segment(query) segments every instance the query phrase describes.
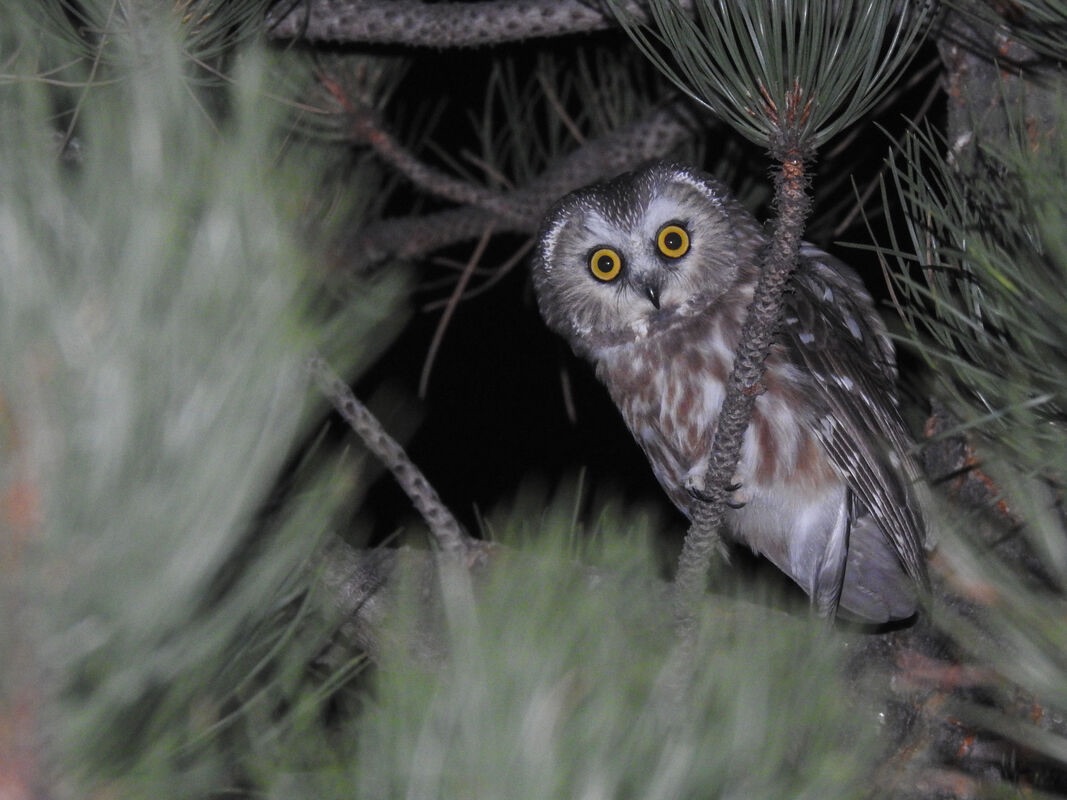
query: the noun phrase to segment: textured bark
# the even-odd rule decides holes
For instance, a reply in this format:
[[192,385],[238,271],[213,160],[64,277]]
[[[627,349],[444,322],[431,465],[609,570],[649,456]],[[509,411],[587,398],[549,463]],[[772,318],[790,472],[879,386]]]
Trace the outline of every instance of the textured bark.
[[[1044,146],[1059,123],[1062,99],[1067,88],[1064,72],[1038,55],[1012,34],[1007,26],[993,25],[988,12],[981,17],[954,11],[947,16],[938,46],[944,68],[947,99],[947,137],[952,157],[965,168],[977,145],[1002,147],[1021,134],[1032,148]],[[979,11],[976,2],[971,4],[971,11]]]
[[[393,44],[435,47],[467,47],[601,30],[615,26],[614,17],[599,4],[577,0],[517,0],[483,3],[460,2],[432,4],[410,0],[371,0],[363,3],[350,0],[282,0],[273,7],[268,18],[270,35],[277,38],[301,38],[310,41]],[[639,13],[639,4],[633,3],[627,5],[632,13]]]

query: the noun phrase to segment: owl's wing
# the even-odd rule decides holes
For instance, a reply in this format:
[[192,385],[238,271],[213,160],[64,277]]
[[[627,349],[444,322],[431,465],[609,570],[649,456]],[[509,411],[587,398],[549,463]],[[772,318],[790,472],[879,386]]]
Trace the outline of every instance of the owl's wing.
[[801,261],[786,300],[780,336],[791,358],[813,374],[817,405],[823,410],[815,428],[833,462],[845,477],[851,491],[888,537],[907,574],[925,588],[928,584],[924,553],[925,527],[916,494],[921,474],[909,453],[912,443],[898,408],[895,395],[896,368],[892,345],[863,285],[850,268],[823,251],[806,244],[801,250]]

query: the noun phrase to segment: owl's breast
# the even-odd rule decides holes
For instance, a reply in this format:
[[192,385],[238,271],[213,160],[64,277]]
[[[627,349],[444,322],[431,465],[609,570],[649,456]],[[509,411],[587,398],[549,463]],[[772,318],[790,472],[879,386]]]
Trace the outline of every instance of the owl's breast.
[[[630,430],[650,461],[655,475],[676,506],[688,516],[693,500],[686,486],[702,486],[733,359],[735,342],[721,331],[721,323],[714,318],[694,318],[693,322],[601,353],[596,372],[609,391]],[[813,428],[820,412],[813,405],[804,374],[782,359],[777,350],[768,361],[763,393],[759,396],[743,443],[741,457],[735,477],[742,485],[742,493],[765,494],[788,483],[793,490],[813,489],[840,482]]]
[[704,468],[732,364],[732,350],[722,336],[717,334],[714,320],[697,320],[691,325],[677,326],[653,336],[643,338],[623,346],[602,351],[596,363],[597,375],[605,385],[634,437],[647,456],[657,478],[676,506],[686,514],[691,498],[684,487],[688,477],[698,468]]

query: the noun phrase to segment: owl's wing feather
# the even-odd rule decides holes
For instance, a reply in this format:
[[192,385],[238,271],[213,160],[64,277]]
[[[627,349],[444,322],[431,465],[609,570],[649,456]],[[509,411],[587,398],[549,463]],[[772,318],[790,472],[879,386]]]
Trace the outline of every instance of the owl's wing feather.
[[842,473],[851,491],[884,531],[908,575],[925,588],[928,584],[924,553],[925,528],[914,488],[921,476],[909,453],[911,441],[895,401],[894,387],[896,371],[892,346],[863,286],[851,269],[821,250],[805,244],[786,305],[781,331],[782,341],[792,359],[812,373],[822,415],[815,421],[816,431],[835,465]]

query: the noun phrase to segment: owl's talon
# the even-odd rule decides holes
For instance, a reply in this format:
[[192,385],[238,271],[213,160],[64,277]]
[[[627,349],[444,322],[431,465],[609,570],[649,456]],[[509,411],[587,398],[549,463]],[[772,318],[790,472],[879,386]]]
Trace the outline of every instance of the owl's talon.
[[[746,506],[747,500],[728,499],[724,502],[728,507],[734,510],[738,510]],[[738,492],[742,488],[742,484],[739,481],[726,485],[725,490],[728,494],[732,495]]]
[[[693,485],[686,486],[687,492],[698,502],[709,503],[714,500],[714,496],[710,493]],[[730,508],[736,510],[743,508],[747,503],[747,501],[741,500],[726,500],[725,505]],[[733,494],[741,489],[741,483],[732,483],[723,488],[729,494]]]
[[703,503],[709,503],[713,501],[713,496],[709,493],[700,488],[693,486],[687,486],[686,489],[690,496],[696,500]]

